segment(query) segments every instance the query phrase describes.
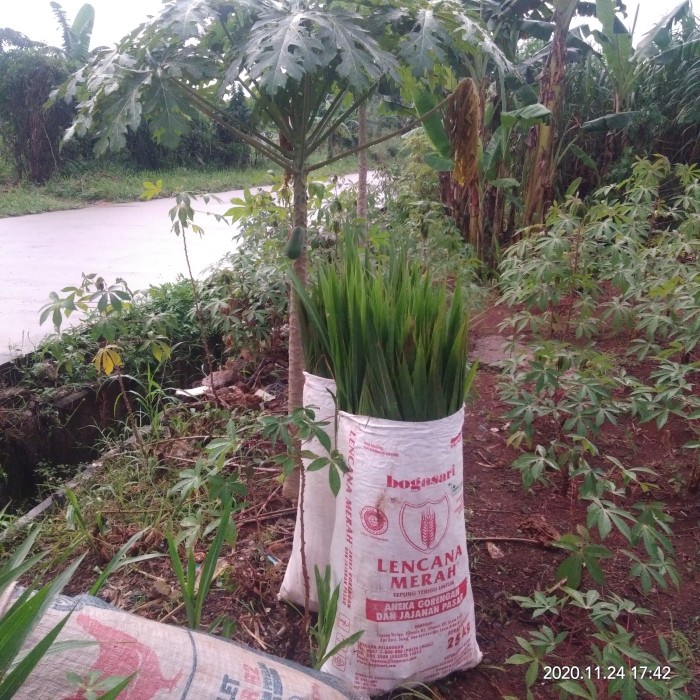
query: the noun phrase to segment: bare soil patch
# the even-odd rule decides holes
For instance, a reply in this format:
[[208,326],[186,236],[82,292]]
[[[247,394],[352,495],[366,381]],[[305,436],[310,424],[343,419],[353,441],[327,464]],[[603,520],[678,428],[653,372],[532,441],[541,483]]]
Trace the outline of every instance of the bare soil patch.
[[[474,670],[453,675],[430,686],[437,699],[476,700],[525,695],[524,667],[505,665],[506,658],[520,651],[514,637],[525,637],[539,625],[511,597],[551,589],[556,583],[555,571],[564,554],[549,543],[586,520],[585,508],[571,491],[538,486],[526,493],[517,472],[509,467],[519,453],[507,444],[509,432],[498,390],[499,369],[487,363],[478,371],[464,429],[465,493],[470,561],[476,611],[478,641],[484,653],[483,663]],[[301,612],[276,599],[291,548],[296,509],[281,497],[277,468],[264,461],[249,473],[247,507],[236,515],[238,542],[223,552],[219,576],[204,607],[205,626],[224,613],[236,623],[234,639],[262,650],[308,665],[308,641]],[[657,654],[656,635],[682,635],[689,645],[687,659],[700,673],[700,608],[698,601],[700,535],[697,526],[700,513],[700,500],[678,486],[692,465],[680,446],[690,438],[688,428],[674,418],[660,431],[651,424],[636,426],[624,421],[616,426],[606,425],[598,442],[612,454],[659,471],[652,499],[666,502],[674,521],[676,560],[682,580],[680,590],[655,588],[644,597],[636,579],[629,578],[629,563],[624,556],[605,562],[606,588],[653,610],[653,618],[629,618],[624,624]],[[169,559],[165,556],[117,571],[99,595],[119,608],[174,625],[186,622]],[[75,594],[86,591],[95,579],[95,573],[135,531],[128,512],[111,512],[105,503],[106,534],[95,533],[95,543],[66,593]],[[174,435],[156,447],[163,471],[180,469],[194,460],[206,442],[207,425],[200,427],[202,439]],[[580,665],[591,631],[584,616],[555,620],[558,629],[570,629],[569,641],[558,650],[560,665]],[[492,348],[507,310],[497,306],[482,314],[471,330],[474,345],[487,336]],[[242,384],[221,391],[226,406],[235,411],[250,410],[259,404],[253,388]],[[164,533],[154,528],[132,554],[167,550]],[[624,362],[627,339],[603,338],[598,345]],[[538,700],[559,697],[550,684],[538,681],[532,690]],[[275,451],[262,440],[246,449],[263,454]],[[285,398],[283,391],[270,406],[283,413]],[[627,369],[641,375],[647,370],[643,364],[631,363]],[[688,692],[700,697],[700,682]],[[133,484],[133,489],[152,488],[144,484]],[[203,560],[206,553],[202,548],[196,558]]]

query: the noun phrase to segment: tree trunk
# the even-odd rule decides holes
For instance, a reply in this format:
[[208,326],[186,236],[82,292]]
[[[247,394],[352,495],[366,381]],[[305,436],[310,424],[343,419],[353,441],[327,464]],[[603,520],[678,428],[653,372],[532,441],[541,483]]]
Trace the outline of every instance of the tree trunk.
[[[298,301],[294,287],[290,285],[289,300],[289,339],[288,362],[288,409],[289,413],[303,405],[304,369],[304,358],[298,310]],[[307,206],[308,202],[307,187],[307,172],[302,169],[295,169],[293,173],[293,227],[300,226],[306,229],[307,225]],[[284,480],[282,495],[289,499],[297,499],[299,495],[300,480],[299,465],[292,474]],[[301,254],[294,262],[292,270],[305,287],[307,279],[307,264],[306,243],[304,242]]]
[[551,51],[545,66],[540,86],[539,101],[551,111],[550,124],[540,124],[536,129],[536,141],[531,162],[528,188],[525,197],[525,209],[524,222],[526,226],[542,223],[546,214],[547,204],[552,199],[553,159],[557,134],[558,119],[560,114],[565,91],[566,39],[572,17],[576,8],[577,0],[555,0],[555,9],[553,20],[555,27]]
[[[615,155],[617,138],[615,130],[611,130],[606,133],[602,160],[602,163],[599,169],[599,177],[604,178],[612,164]],[[614,113],[617,114],[621,112],[621,106],[622,106],[620,94],[616,88],[614,95]]]
[[469,213],[468,226],[468,241],[474,248],[477,256],[479,260],[483,260],[482,240],[480,233],[480,202],[478,181],[474,180],[466,189],[468,200],[468,209]]
[[[496,192],[492,222],[493,220],[492,228],[493,230],[492,241],[496,243],[499,249],[503,249],[505,242],[504,229],[505,199],[503,189],[499,188]],[[495,252],[494,247],[492,244],[492,252]]]
[[[457,227],[462,234],[464,241],[472,245],[476,252],[477,246],[477,229],[473,230],[471,214],[473,208],[471,204],[470,187],[461,185],[455,180],[451,171],[444,171],[439,173],[439,182],[441,202],[446,211],[454,220]],[[478,228],[478,215],[475,221]],[[478,198],[478,190],[475,198]]]
[[[368,172],[367,157],[367,150],[364,148],[358,152],[358,178],[357,201],[357,217],[367,223],[368,213],[367,190],[367,176]],[[367,141],[367,117],[366,102],[362,102],[358,109],[358,146],[364,146]]]
[[442,171],[438,173],[439,183],[440,200],[446,213],[452,215],[456,210],[454,194],[454,189],[451,171]]
[[487,184],[481,197],[481,210],[480,215],[481,237],[482,240],[480,258],[488,268],[492,268],[494,261],[494,252],[495,244],[499,242],[499,229],[496,220],[498,216],[499,197],[498,194],[500,190],[494,186]]

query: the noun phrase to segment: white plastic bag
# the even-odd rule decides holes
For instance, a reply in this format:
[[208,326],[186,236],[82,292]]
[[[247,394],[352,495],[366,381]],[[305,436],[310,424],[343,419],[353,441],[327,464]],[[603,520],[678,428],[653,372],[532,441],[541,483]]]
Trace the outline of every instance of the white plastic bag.
[[397,422],[338,413],[338,447],[350,469],[337,500],[336,523],[331,550],[333,585],[342,585],[332,645],[360,630],[365,630],[359,642],[330,659],[322,669],[341,678],[357,689],[377,695],[410,681],[427,682],[478,664],[482,657],[476,641],[473,601],[469,573],[464,515],[462,438],[463,410],[447,418],[423,423]]
[[[315,583],[314,566],[318,566],[322,574],[330,561],[330,549],[335,520],[335,498],[330,488],[327,468],[305,473],[304,511],[305,549],[309,580],[310,610],[318,611],[318,597]],[[314,409],[316,421],[327,421],[324,431],[331,439],[331,447],[335,450],[335,420],[336,410],[334,398],[336,387],[334,380],[304,373],[305,379],[302,405]],[[292,550],[280,591],[279,597],[302,606],[305,602],[305,588],[302,568],[301,549],[301,498],[298,507]],[[316,438],[302,444],[302,449],[319,456],[327,456],[326,450]],[[303,463],[305,470],[312,460],[304,459]]]

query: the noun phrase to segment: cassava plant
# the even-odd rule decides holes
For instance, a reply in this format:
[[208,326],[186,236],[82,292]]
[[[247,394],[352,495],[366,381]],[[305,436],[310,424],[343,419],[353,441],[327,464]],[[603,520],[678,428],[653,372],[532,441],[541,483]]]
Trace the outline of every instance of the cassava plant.
[[[640,690],[654,697],[685,698],[690,674],[666,640],[658,638],[663,660],[648,653],[648,641],[616,618],[641,613],[612,590],[607,560],[629,560],[629,573],[644,596],[680,584],[682,566],[677,567],[672,518],[661,501],[667,475],[651,465],[631,466],[634,450],[619,459],[609,452],[604,431],[624,420],[636,433],[639,424],[654,421],[659,431],[674,420],[693,430],[700,416],[696,389],[700,332],[697,223],[699,180],[695,166],[671,166],[665,158],[636,161],[630,178],[597,191],[586,205],[572,196],[549,211],[544,232],[526,235],[506,254],[502,267],[503,302],[523,307],[503,324],[519,335],[532,334],[531,355],[506,362],[501,396],[509,406],[510,446],[528,448],[514,462],[526,488],[542,490],[554,479],[561,479],[561,491],[586,506],[585,522],[576,523],[552,544],[565,553],[554,576],[559,585],[518,602],[548,623],[528,640],[517,638],[523,652],[510,657],[508,664],[527,665],[527,691],[556,665],[556,642],[567,631],[570,643],[591,642],[585,665],[611,665],[620,670],[614,677],[553,678],[563,697],[636,697]],[[597,334],[627,335],[628,355],[644,359],[652,368],[640,373],[639,362],[563,341]],[[588,621],[566,619],[576,607],[589,616]],[[687,460],[688,484],[691,489],[697,474]],[[680,448],[694,448],[692,440]],[[551,595],[558,589],[568,595]]]
[[[65,287],[62,291],[68,295],[62,298],[55,292],[50,293],[50,301],[41,309],[40,320],[41,325],[50,317],[58,335],[64,318],[68,318],[75,312],[80,313],[89,324],[91,337],[97,346],[92,362],[98,376],[103,373],[108,377],[114,373],[119,384],[121,397],[125,405],[130,426],[135,440],[144,458],[148,460],[148,451],[140,432],[137,419],[124,378],[123,369],[125,365],[117,338],[127,330],[124,317],[136,300],[136,295],[122,278],[118,278],[114,284],[107,286],[104,279],[95,273],[84,275],[80,286]],[[146,334],[145,344],[156,361],[160,363],[170,358],[171,348],[164,335],[152,332]]]

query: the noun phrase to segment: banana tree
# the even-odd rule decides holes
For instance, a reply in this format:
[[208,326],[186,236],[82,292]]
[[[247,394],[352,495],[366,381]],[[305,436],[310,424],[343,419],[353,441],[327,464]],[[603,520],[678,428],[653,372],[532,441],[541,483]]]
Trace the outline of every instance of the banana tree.
[[65,12],[58,2],[52,1],[50,4],[63,35],[63,51],[67,59],[77,64],[83,64],[88,59],[91,38],[94,25],[95,13],[93,6],[87,3],[81,6],[72,24],[69,23]]
[[[569,30],[573,15],[592,16],[595,10],[595,3],[584,0],[502,0],[499,12],[492,12],[488,20],[489,26],[498,42],[514,60],[520,38],[527,36],[550,42],[544,49],[516,66],[519,73],[525,77],[536,69],[542,75],[539,79],[539,102],[550,116],[532,129],[527,144],[531,154],[523,170],[523,180],[527,183],[523,191],[525,225],[541,220],[552,197],[552,183],[555,167],[555,154],[562,149],[558,142],[562,132],[559,123],[564,97],[564,84],[567,62],[579,59],[591,53],[591,47],[580,37]],[[516,106],[523,109],[537,99]],[[490,0],[486,5],[494,5],[494,0]],[[495,197],[502,196],[502,192],[496,192]],[[506,175],[502,170],[500,180]],[[497,221],[498,214],[491,220]]]
[[552,183],[554,174],[552,170],[553,156],[559,116],[563,102],[566,58],[566,41],[571,21],[576,10],[578,0],[554,0],[554,12],[552,20],[555,27],[549,57],[545,65],[540,85],[540,95],[539,100],[551,113],[550,121],[539,125],[536,129],[536,136],[532,151],[531,166],[527,190],[525,194],[524,224],[528,225],[542,221],[548,204],[552,197]]
[[[442,125],[436,116],[423,123],[436,151],[428,159],[439,170],[443,202],[450,210],[464,236],[473,246],[482,260],[490,263],[495,247],[507,243],[515,226],[515,213],[520,204],[518,194],[524,179],[522,162],[526,139],[531,148],[533,135],[539,137],[541,128],[545,136],[542,144],[546,161],[551,164],[556,147],[547,152],[552,110],[561,105],[563,95],[551,95],[551,86],[540,90],[541,100],[547,100],[549,104],[538,104],[531,76],[552,58],[551,45],[524,61],[520,60],[520,40],[524,37],[532,37],[548,42],[558,29],[563,39],[562,52],[571,59],[586,55],[593,49],[582,39],[568,32],[569,21],[565,21],[556,14],[556,4],[549,0],[464,0],[461,4],[475,26],[471,36],[477,37],[482,25],[488,28],[488,41],[482,41],[479,51],[472,53],[464,52],[460,59],[440,69],[453,77],[432,80],[444,85],[457,84],[461,76],[467,75],[472,81],[472,114],[472,120],[477,126],[478,140],[467,142],[475,148],[477,168],[472,170],[469,182],[459,182],[451,173],[453,158],[466,157],[456,143],[454,126],[446,110]],[[423,95],[419,94],[416,106],[420,114],[435,104],[435,87],[429,80]],[[593,14],[594,5],[584,2],[572,2],[572,9],[581,14]],[[434,15],[440,19],[443,10],[437,5]],[[535,127],[527,140],[524,135],[530,127]],[[513,158],[514,148],[522,154]]]
[[63,33],[64,41],[63,50],[33,40],[10,28],[0,28],[0,138],[4,143],[6,153],[10,156],[18,179],[27,176],[34,183],[46,182],[58,164],[57,154],[61,133],[70,121],[71,106],[56,105],[51,109],[44,109],[50,93],[87,55],[94,16],[94,11],[90,5],[83,5],[71,26],[57,2],[52,4]]
[[690,0],[683,0],[664,16],[643,38],[634,49],[632,42],[636,17],[630,30],[616,14],[616,3],[612,0],[596,0],[596,16],[603,29],[591,31],[592,35],[601,47],[605,59],[604,66],[612,89],[613,99],[613,114],[618,114],[630,108],[634,92],[640,81],[640,69],[644,61],[658,53],[656,47],[660,37],[671,29],[673,25],[690,13]]
[[622,130],[637,123],[642,118],[642,111],[635,108],[635,96],[645,75],[648,62],[653,55],[658,52],[657,46],[662,36],[668,33],[674,24],[686,16],[690,11],[690,0],[683,0],[669,12],[645,35],[635,49],[632,42],[636,16],[631,29],[626,26],[617,15],[615,3],[611,0],[596,0],[596,16],[601,25],[601,30],[593,30],[591,34],[601,48],[604,59],[604,70],[612,95],[612,111],[606,114],[587,121],[581,127],[585,131],[606,133],[603,159],[603,169],[610,165]]
[[[404,98],[415,105],[415,110],[422,117],[425,130],[435,149],[425,160],[439,172],[441,197],[464,236],[480,257],[486,258],[491,248],[486,240],[484,224],[484,183],[478,163],[485,134],[484,116],[489,95],[496,95],[501,103],[506,97],[505,79],[513,70],[512,63],[496,42],[486,26],[489,17],[501,9],[499,3],[492,0],[488,2],[464,2],[458,14],[449,3],[436,3],[419,13],[414,31],[418,47],[431,46],[430,51],[439,56],[439,67],[427,70],[420,60],[412,62],[412,73],[402,80]],[[426,118],[444,95],[453,90],[452,96],[442,113]]]
[[[645,57],[637,98],[640,104],[656,107],[663,117],[663,121],[653,130],[643,134],[644,144],[648,149],[648,153],[663,153],[674,160],[688,163],[697,162],[700,158],[700,134],[696,126],[700,121],[700,20],[690,12],[673,30],[658,35]],[[642,43],[636,51],[643,51]]]

